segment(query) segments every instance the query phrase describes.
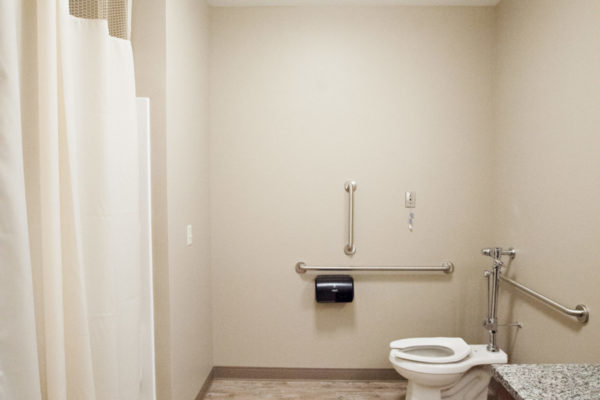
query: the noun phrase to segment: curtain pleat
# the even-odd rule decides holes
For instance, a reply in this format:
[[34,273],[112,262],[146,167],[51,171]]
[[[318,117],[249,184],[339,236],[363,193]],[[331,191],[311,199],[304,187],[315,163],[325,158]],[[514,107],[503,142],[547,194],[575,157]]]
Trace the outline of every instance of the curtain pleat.
[[[83,19],[71,15],[69,1],[23,1],[34,12],[21,14],[12,0],[0,0],[0,261],[0,399],[97,400],[134,400],[140,398],[142,367],[140,363],[141,267],[141,240],[138,138],[132,51],[130,42],[108,35],[109,23],[106,19]],[[37,67],[35,95],[21,89],[23,80],[18,76],[24,65]],[[28,47],[19,35],[24,17],[36,28],[35,43]],[[24,129],[21,120],[38,122]],[[34,52],[23,51],[25,47],[38,49]]]
[[31,261],[29,251],[29,245],[25,188],[20,98],[19,53],[17,44],[20,40],[16,22],[19,18],[20,12],[13,0],[0,0],[0,265],[0,399],[40,399],[41,395],[36,342]]

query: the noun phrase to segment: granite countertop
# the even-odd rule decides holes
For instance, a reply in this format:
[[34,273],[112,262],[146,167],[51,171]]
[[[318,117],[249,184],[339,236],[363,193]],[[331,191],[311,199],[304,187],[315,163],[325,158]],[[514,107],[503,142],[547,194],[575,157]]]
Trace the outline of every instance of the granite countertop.
[[493,376],[516,400],[575,400],[600,400],[600,364],[497,364],[492,366]]

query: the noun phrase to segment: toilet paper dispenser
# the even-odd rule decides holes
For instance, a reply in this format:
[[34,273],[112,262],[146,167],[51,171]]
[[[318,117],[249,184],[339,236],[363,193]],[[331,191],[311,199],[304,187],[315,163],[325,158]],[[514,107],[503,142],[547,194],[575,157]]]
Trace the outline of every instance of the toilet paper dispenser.
[[348,303],[353,301],[354,295],[354,291],[353,278],[348,275],[320,275],[315,278],[315,298],[318,303]]

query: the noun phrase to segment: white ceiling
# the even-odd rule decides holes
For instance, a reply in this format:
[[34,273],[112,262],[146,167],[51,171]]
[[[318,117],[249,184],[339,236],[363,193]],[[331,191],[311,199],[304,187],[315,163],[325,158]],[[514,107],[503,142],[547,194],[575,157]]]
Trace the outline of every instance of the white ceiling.
[[399,5],[422,6],[494,6],[498,4],[500,0],[208,0],[210,5],[220,7],[241,7],[264,6],[298,6],[309,5],[313,6],[318,5],[359,5],[366,6]]

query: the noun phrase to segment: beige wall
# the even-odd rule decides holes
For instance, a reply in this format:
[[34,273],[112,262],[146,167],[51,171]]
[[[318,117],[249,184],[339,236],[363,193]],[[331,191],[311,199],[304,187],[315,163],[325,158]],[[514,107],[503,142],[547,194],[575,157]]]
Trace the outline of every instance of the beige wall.
[[164,0],[150,0],[143,2],[133,1],[131,39],[133,49],[137,96],[150,97],[151,137],[151,174],[153,262],[156,363],[156,378],[158,400],[170,399],[171,389],[171,345],[170,335],[171,329],[169,303],[169,282],[167,214],[166,167],[166,60],[165,4]]
[[[502,327],[499,341],[516,362],[569,362],[598,360],[594,337],[598,330],[594,309],[600,308],[593,261],[598,259],[599,222],[594,200],[598,198],[598,107],[600,55],[597,51],[600,26],[593,20],[600,7],[597,1],[504,0],[497,8],[323,7],[211,9],[210,58],[207,52],[207,11],[203,3],[157,1],[133,9],[133,35],[138,93],[152,98],[153,190],[154,245],[159,399],[192,399],[212,365],[224,365],[310,367],[388,367],[386,345],[394,338],[430,335],[459,335],[474,343],[486,340],[480,324],[484,314],[484,284],[480,273],[490,261],[478,255],[479,248],[493,244],[518,246],[519,254],[508,274],[567,304],[585,303],[592,307],[592,319],[585,328],[507,289],[502,291],[501,322],[520,320],[526,325],[517,335]],[[312,275],[298,276],[292,269],[298,259],[317,264],[436,264],[448,258],[457,264],[453,276],[355,275],[356,302],[346,305],[316,305],[313,299]],[[357,179],[356,234],[358,252],[352,259],[344,255],[346,195],[342,187],[347,178]],[[403,194],[407,190],[417,191],[415,232],[407,231]],[[190,222],[194,227],[194,245],[185,247],[185,227]],[[208,165],[208,118],[211,122],[210,173]],[[210,66],[210,87],[205,77],[207,61]],[[211,226],[209,231],[208,196],[210,188]]]
[[[212,366],[212,342],[210,289],[208,210],[208,192],[207,55],[208,9],[203,1],[167,2],[163,0],[134,2],[132,29],[132,43],[134,51],[138,95],[151,97],[152,165],[152,181],[156,340],[157,386],[158,400],[182,400],[195,398]],[[193,246],[186,246],[186,227],[189,223],[193,225]]]
[[[491,243],[492,87],[494,15],[492,8],[433,7],[261,8],[213,9],[211,15],[210,95],[211,141],[211,243],[213,282],[214,363],[218,365],[299,367],[388,367],[387,346],[392,339],[414,336],[459,335],[474,341],[479,335],[484,314],[481,248]],[[436,265],[447,259],[456,262],[456,271],[452,276],[355,275],[356,295],[354,303],[345,305],[315,305],[312,275],[300,276],[292,268],[299,259],[315,264],[396,265]],[[346,195],[342,185],[347,178],[356,178],[356,254],[352,259],[344,255]],[[404,191],[417,191],[415,232],[408,232]]]
[[600,326],[600,300],[598,262],[600,255],[600,215],[598,203],[600,196],[600,109],[599,105],[600,81],[600,3],[596,0],[503,0],[497,10],[497,50],[495,144],[497,158],[495,188],[496,243],[518,247],[520,253],[509,269],[509,275],[570,307],[582,302],[592,308],[589,325],[583,326],[507,288],[501,294],[500,320],[521,320],[525,326],[517,335],[507,335],[506,327],[500,334],[501,344],[511,352],[513,362],[597,362],[600,357],[598,342]]
[[[167,83],[167,173],[170,297],[172,364],[172,400],[194,399],[212,368],[212,342],[210,288],[208,196],[208,119],[207,85],[208,49],[208,9],[203,0],[166,1]],[[186,227],[189,223],[193,226],[193,243],[190,247],[186,245]]]

